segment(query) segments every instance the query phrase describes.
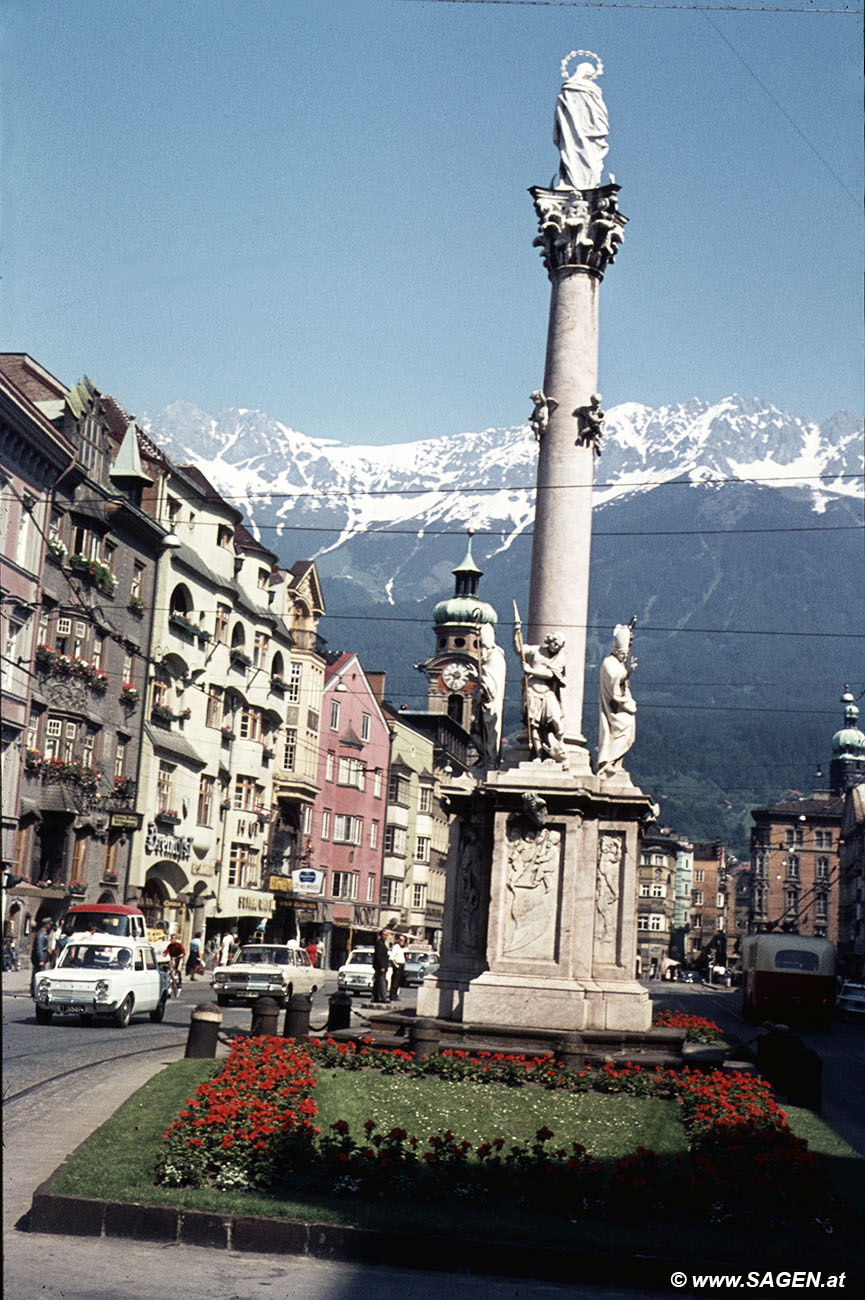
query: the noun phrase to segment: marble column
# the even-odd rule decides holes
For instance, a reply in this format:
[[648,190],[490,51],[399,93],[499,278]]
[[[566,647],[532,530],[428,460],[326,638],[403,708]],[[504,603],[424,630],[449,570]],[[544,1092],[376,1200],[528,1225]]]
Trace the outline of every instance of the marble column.
[[592,485],[599,441],[584,413],[592,407],[598,384],[598,304],[600,283],[621,242],[626,218],[618,212],[616,198],[619,187],[613,184],[586,191],[531,188],[541,231],[536,239],[552,285],[543,392],[548,402],[548,424],[540,435],[527,642],[540,644],[552,632],[564,638],[568,685],[563,695],[565,741],[572,771],[589,771],[589,757],[582,731],[583,695],[591,536]]

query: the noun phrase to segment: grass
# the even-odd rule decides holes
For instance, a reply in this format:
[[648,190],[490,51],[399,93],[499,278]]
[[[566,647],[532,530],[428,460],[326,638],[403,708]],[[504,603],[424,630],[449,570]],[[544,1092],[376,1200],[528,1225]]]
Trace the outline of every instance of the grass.
[[[284,1199],[259,1193],[154,1186],[152,1179],[163,1132],[196,1086],[216,1070],[218,1062],[184,1060],[165,1068],[120,1108],[63,1167],[51,1188],[55,1193],[212,1211],[227,1215],[259,1215],[381,1229],[384,1221],[393,1232],[422,1232],[452,1237],[518,1241],[611,1254],[665,1254],[678,1261],[722,1258],[752,1268],[755,1261],[807,1259],[810,1248],[793,1233],[774,1232],[768,1241],[761,1225],[732,1233],[726,1225],[690,1224],[686,1236],[671,1217],[655,1216],[650,1201],[633,1221],[557,1218],[525,1211],[505,1216],[491,1207],[463,1202],[426,1205],[372,1202],[334,1197]],[[571,1095],[532,1087],[520,1088],[321,1069],[315,1095],[321,1128],[345,1118],[355,1132],[370,1117],[382,1128],[399,1124],[422,1138],[449,1127],[473,1143],[490,1137],[531,1138],[543,1123],[555,1132],[557,1142],[581,1141],[598,1160],[612,1161],[641,1144],[654,1148],[666,1163],[687,1148],[674,1101],[592,1093]],[[861,1201],[861,1159],[811,1112],[790,1110],[793,1129],[832,1161],[849,1199]]]

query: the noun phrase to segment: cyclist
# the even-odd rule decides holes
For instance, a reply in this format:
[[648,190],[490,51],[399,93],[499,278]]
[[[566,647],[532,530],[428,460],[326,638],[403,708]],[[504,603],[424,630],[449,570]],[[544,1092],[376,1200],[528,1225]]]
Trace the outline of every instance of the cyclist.
[[178,936],[174,935],[165,949],[165,953],[169,960],[171,984],[179,991],[182,985],[182,968],[185,949]]

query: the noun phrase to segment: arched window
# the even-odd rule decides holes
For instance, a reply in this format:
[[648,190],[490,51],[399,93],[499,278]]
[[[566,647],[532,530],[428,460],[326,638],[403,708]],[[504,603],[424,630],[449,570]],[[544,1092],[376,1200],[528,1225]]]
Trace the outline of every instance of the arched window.
[[188,616],[193,607],[192,599],[189,590],[185,584],[180,583],[175,586],[170,596],[169,609],[169,614],[180,614]]
[[242,622],[237,622],[232,632],[231,649],[243,649],[245,645],[245,630]]
[[284,661],[281,652],[276,652],[273,657],[271,668],[271,677],[284,681]]

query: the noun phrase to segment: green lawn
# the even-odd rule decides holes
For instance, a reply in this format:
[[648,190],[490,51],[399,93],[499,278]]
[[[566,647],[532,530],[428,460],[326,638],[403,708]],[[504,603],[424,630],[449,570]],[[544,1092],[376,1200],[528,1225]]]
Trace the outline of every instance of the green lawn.
[[[485,1138],[532,1138],[542,1124],[554,1131],[556,1145],[579,1141],[600,1161],[611,1161],[643,1144],[658,1152],[665,1164],[687,1148],[674,1101],[594,1093],[572,1095],[530,1087],[521,1088],[322,1069],[314,1092],[321,1128],[343,1118],[359,1133],[364,1121],[372,1118],[381,1130],[400,1125],[421,1139],[447,1128],[475,1144]],[[352,1198],[310,1197],[293,1201],[264,1194],[155,1186],[153,1180],[162,1134],[194,1089],[218,1067],[211,1061],[183,1061],[168,1066],[122,1106],[65,1165],[53,1185],[53,1192],[214,1211],[224,1214],[254,1214],[380,1228],[383,1221],[383,1205]],[[731,1232],[728,1226],[690,1223],[686,1235],[670,1216],[655,1215],[650,1199],[631,1222],[584,1217],[576,1206],[572,1220],[521,1210],[517,1216],[467,1202],[423,1205],[388,1202],[386,1219],[390,1230],[535,1243],[601,1252],[664,1254],[695,1263],[717,1257],[753,1267],[756,1261],[808,1258],[807,1246],[794,1234],[774,1232],[769,1240],[760,1225]],[[792,1127],[846,1172],[844,1191],[861,1178],[862,1161],[810,1112],[791,1111]]]

